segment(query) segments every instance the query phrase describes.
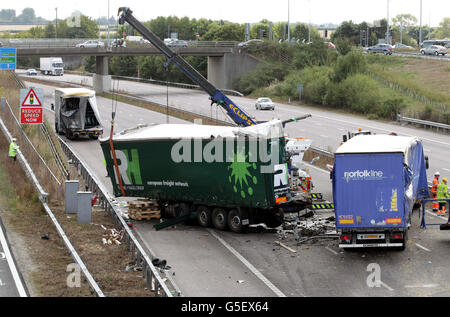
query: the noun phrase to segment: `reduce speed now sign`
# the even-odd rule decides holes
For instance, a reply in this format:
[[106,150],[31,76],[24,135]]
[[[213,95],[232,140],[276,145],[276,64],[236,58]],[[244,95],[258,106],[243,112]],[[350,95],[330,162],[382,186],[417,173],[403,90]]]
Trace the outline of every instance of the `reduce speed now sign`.
[[31,88],[29,89],[21,89],[20,94],[20,124],[43,124],[43,89]]

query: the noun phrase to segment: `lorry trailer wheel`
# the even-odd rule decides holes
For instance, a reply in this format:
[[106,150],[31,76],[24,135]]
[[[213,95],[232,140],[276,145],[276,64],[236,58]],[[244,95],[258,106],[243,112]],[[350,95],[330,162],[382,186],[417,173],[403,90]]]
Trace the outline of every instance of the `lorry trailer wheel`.
[[235,209],[233,209],[229,211],[228,216],[228,226],[231,231],[237,233],[241,233],[243,232],[245,227],[243,226],[242,221],[241,213],[237,210]]
[[211,227],[212,220],[211,219],[211,210],[208,208],[204,206],[200,206],[197,210],[197,219],[200,226],[205,227]]
[[222,230],[226,230],[227,226],[227,212],[223,209],[219,208],[215,208],[212,213],[212,223],[216,229]]

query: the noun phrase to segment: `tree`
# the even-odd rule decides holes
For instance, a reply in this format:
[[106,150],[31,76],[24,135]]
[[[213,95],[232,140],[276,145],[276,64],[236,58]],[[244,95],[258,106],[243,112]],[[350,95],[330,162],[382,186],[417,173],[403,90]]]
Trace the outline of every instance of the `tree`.
[[12,22],[16,17],[16,11],[12,9],[2,9],[0,12],[0,21],[5,22]]
[[450,17],[447,17],[443,19],[443,20],[439,25],[439,26],[433,34],[434,36],[435,37],[439,39],[449,38],[450,36]]
[[409,29],[417,23],[417,18],[414,16],[410,14],[400,14],[398,15],[392,19],[393,23],[393,25],[399,29],[400,33],[400,42],[403,43],[403,32],[408,32]]
[[354,23],[350,20],[351,21],[344,21],[341,25],[337,27],[336,31],[332,34],[331,39],[334,43],[335,42],[340,38],[341,39],[346,39],[355,45],[360,43],[360,30],[358,25]]
[[237,24],[229,22],[226,22],[222,25],[217,24],[216,22],[209,25],[207,33],[201,37],[202,40],[209,41],[243,41],[245,34],[245,30],[244,25]]
[[298,40],[308,42],[309,38],[309,32],[311,37],[311,41],[315,40],[320,39],[320,35],[317,30],[316,28],[312,27],[309,29],[307,24],[301,23],[297,23],[299,24],[296,24],[291,33],[291,37],[293,37]]
[[250,38],[256,39],[260,39],[267,38],[268,40],[269,35],[270,23],[267,19],[263,19],[265,20],[262,20],[258,23],[254,24],[250,29]]
[[30,24],[35,23],[36,18],[34,9],[32,8],[24,8],[22,12],[15,20],[16,23]]

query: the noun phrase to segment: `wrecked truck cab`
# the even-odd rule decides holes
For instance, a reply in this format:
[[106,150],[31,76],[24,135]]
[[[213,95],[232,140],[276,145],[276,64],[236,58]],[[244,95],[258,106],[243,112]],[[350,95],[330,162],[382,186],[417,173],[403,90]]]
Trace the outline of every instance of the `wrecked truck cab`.
[[335,154],[335,161],[332,174],[333,186],[333,193],[337,231],[340,236],[339,248],[395,247],[403,250],[406,246],[408,230],[414,205],[429,196],[427,179],[425,158],[421,141],[414,137],[394,137],[387,135],[364,135],[354,137],[338,148]]
[[55,131],[59,134],[65,134],[68,139],[74,139],[80,136],[87,136],[93,139],[97,139],[103,132],[98,108],[94,91],[83,88],[67,88],[65,89],[56,89],[55,94],[55,102],[54,106],[55,116]]

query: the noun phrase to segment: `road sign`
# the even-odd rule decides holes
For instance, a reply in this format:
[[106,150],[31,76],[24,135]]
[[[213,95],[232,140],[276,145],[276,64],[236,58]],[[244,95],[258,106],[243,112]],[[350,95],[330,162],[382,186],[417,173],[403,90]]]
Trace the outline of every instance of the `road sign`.
[[32,108],[27,107],[23,107],[19,110],[21,110],[21,119],[20,123],[23,124],[42,124],[43,122],[43,107],[37,108],[38,107]]
[[16,48],[0,48],[0,69],[9,70],[15,70],[16,68],[17,52]]
[[43,124],[43,100],[44,100],[42,88],[32,88],[26,89],[20,89],[20,114],[21,119],[20,120],[21,124]]
[[30,88],[27,93],[21,104],[21,107],[41,107],[43,106],[41,102],[42,96],[39,98],[35,91],[34,92],[34,88]]

